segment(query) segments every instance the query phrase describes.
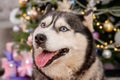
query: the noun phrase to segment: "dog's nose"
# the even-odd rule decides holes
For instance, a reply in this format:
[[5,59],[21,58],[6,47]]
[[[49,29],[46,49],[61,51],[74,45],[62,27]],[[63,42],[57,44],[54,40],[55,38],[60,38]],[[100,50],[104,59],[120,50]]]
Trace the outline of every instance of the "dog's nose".
[[47,38],[44,34],[37,34],[35,37],[35,41],[37,44],[41,44],[46,42]]

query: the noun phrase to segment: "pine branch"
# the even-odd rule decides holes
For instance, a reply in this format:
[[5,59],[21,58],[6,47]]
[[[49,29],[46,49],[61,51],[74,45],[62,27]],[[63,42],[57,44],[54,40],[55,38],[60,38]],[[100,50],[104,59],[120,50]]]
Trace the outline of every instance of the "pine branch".
[[86,9],[86,6],[81,3],[77,0],[74,1],[81,7],[85,9]]

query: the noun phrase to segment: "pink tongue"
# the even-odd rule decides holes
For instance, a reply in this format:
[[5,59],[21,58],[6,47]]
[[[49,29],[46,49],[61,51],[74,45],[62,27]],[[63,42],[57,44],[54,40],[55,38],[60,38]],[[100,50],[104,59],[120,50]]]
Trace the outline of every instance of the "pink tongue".
[[41,53],[37,55],[35,59],[36,65],[39,67],[44,67],[47,62],[54,56],[54,53]]

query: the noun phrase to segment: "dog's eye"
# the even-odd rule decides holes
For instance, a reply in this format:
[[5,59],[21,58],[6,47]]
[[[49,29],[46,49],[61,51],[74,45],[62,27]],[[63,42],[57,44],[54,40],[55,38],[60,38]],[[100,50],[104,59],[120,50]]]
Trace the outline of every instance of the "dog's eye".
[[40,26],[43,28],[47,27],[46,26],[46,25],[43,21]]
[[63,26],[62,25],[59,29],[59,31],[65,32],[69,30],[67,27]]

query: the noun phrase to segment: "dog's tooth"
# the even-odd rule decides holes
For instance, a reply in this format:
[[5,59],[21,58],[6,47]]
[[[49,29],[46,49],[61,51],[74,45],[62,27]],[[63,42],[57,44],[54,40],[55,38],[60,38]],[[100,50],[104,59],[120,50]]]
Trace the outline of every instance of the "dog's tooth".
[[40,47],[36,48],[38,49],[35,49],[36,54],[37,53],[40,53],[44,50]]
[[42,50],[42,48],[40,47],[37,48],[40,50]]

